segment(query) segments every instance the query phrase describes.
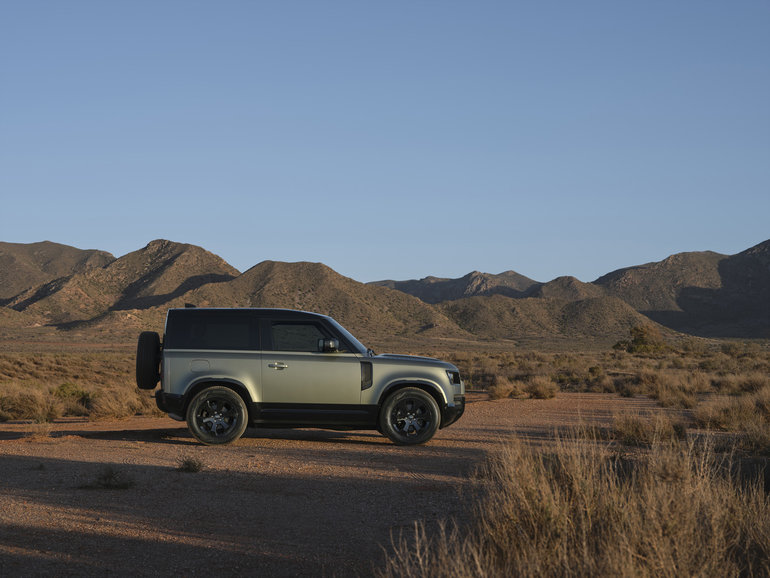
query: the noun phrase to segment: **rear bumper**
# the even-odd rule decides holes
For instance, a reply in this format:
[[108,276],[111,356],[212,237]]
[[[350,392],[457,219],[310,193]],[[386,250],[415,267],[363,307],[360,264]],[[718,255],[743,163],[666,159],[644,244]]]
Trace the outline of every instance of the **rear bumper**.
[[454,404],[453,406],[447,406],[443,409],[442,413],[441,428],[447,427],[455,422],[463,415],[465,408],[465,395],[455,395],[453,400]]
[[163,390],[157,390],[155,394],[156,406],[162,411],[169,414],[173,419],[184,420],[185,407],[185,396],[165,393]]

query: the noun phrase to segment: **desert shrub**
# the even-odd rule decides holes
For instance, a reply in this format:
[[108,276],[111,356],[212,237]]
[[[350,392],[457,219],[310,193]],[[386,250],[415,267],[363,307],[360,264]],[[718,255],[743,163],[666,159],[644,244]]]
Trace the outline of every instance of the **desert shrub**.
[[660,373],[656,371],[646,370],[636,374],[636,384],[647,391],[651,391],[662,382],[662,377]]
[[605,374],[591,379],[587,389],[589,392],[604,393],[616,393],[615,381],[613,378]]
[[529,394],[532,398],[539,399],[549,399],[554,397],[559,390],[558,386],[550,377],[542,376],[534,376],[528,380],[524,388],[525,392]]
[[599,365],[587,365],[588,361],[584,360],[582,364],[573,364],[566,366],[562,365],[551,378],[558,384],[560,390],[579,392],[615,392],[615,386],[614,381],[607,374],[604,368]]
[[702,371],[723,374],[738,371],[738,365],[736,360],[722,353],[718,353],[707,358],[700,362],[699,367]]
[[637,354],[659,354],[670,350],[657,327],[647,324],[632,327],[630,330],[630,340],[623,340],[616,343],[613,347],[618,350],[622,350]]
[[176,469],[181,472],[188,473],[197,473],[202,471],[205,467],[204,463],[201,459],[193,457],[184,457],[179,459],[178,465]]
[[93,405],[93,393],[82,388],[78,385],[68,382],[60,385],[51,392],[55,397],[61,400],[62,410],[62,415],[67,416],[88,416]]
[[680,346],[683,353],[693,356],[704,356],[708,351],[705,342],[699,338],[691,336],[681,339]]
[[112,490],[132,488],[135,484],[134,480],[126,473],[112,465],[105,465],[100,471],[93,481],[81,485],[80,489],[108,489]]
[[505,377],[496,376],[492,385],[488,389],[489,394],[491,399],[501,399],[521,396],[524,390],[525,384],[516,380],[512,381]]
[[662,385],[657,388],[652,397],[658,401],[661,406],[668,408],[675,408],[688,409],[697,406],[697,399],[694,393],[669,385]]
[[770,387],[770,375],[756,373],[752,373],[741,377],[739,381],[739,386],[742,391],[752,393]]
[[751,400],[746,397],[719,399],[705,402],[701,404],[694,410],[693,415],[698,425],[708,429],[718,429],[728,431],[738,431],[744,423],[755,419],[755,407]]
[[612,456],[600,442],[557,440],[555,452],[538,451],[516,439],[491,458],[483,473],[487,492],[469,529],[445,525],[431,538],[422,526],[417,526],[414,541],[398,540],[382,575],[403,577],[534,576],[767,576],[767,561],[770,557],[770,498],[757,483],[746,483],[730,476],[731,466],[709,448],[688,444],[658,444],[634,460]]
[[484,356],[474,355],[471,359],[462,364],[458,364],[458,368],[466,381],[466,385],[475,388],[488,389],[492,384],[495,377],[499,372],[499,366],[497,362],[489,356]]

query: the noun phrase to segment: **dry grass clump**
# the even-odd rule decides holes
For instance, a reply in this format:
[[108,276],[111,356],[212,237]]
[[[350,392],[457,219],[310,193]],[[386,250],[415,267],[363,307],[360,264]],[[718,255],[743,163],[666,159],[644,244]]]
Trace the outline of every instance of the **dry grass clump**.
[[722,398],[702,403],[694,410],[693,415],[698,425],[705,428],[740,433],[744,448],[749,452],[763,454],[770,454],[770,386],[766,386],[756,392],[737,397]]
[[31,420],[37,423],[43,423],[51,421],[61,415],[61,409],[58,403],[46,392],[39,388],[29,387],[16,383],[4,384],[0,399],[0,421],[15,420]]
[[112,465],[107,464],[103,467],[93,481],[81,485],[79,489],[97,489],[122,490],[131,488],[135,486],[135,482],[128,474]]
[[710,381],[700,372],[678,372],[670,375],[664,374],[652,388],[648,395],[659,402],[663,407],[688,409],[695,407],[698,401],[697,395],[711,390]]
[[85,389],[73,384],[63,384],[55,388],[50,388],[38,383],[4,383],[0,395],[0,421],[17,420],[31,420],[38,423],[50,422],[60,417],[77,416],[86,416],[92,418],[122,418],[139,414],[160,415],[159,411],[155,405],[151,392],[142,391],[128,383],[97,388],[91,387]]
[[687,426],[681,422],[673,420],[663,413],[657,411],[654,415],[634,413],[623,413],[613,416],[612,436],[626,446],[652,446],[658,443],[667,443],[685,439]]
[[549,399],[554,397],[559,390],[558,386],[550,377],[542,376],[534,376],[525,384],[524,391],[527,393],[533,398],[538,399]]
[[492,384],[487,389],[491,399],[499,399],[520,397],[526,394],[535,399],[549,399],[554,397],[559,390],[558,386],[549,376],[543,376],[537,375],[529,377],[526,381],[516,380],[512,380],[505,377],[496,376]]
[[133,383],[134,362],[133,353],[119,353],[104,351],[82,353],[0,353],[0,421],[17,420],[50,421],[57,418],[74,416],[95,418],[110,417],[125,417],[137,414],[158,414],[151,392],[142,392]]
[[467,529],[441,527],[437,535],[429,536],[424,527],[417,526],[414,542],[401,537],[381,575],[402,577],[539,576],[766,576],[770,554],[770,498],[759,485],[731,478],[731,465],[710,449],[689,444],[658,444],[635,460],[620,459],[599,442],[558,439],[554,453],[539,451],[516,439],[490,460],[485,471],[487,493],[479,507],[475,522]]
[[149,395],[136,387],[127,384],[123,387],[115,386],[98,390],[94,395],[90,416],[94,418],[122,418],[145,414],[153,414],[158,411],[153,400]]

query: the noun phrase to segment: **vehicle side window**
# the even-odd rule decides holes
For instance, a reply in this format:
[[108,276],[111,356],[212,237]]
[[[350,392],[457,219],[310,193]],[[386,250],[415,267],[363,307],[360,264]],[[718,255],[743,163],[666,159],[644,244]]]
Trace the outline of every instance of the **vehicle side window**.
[[166,345],[168,349],[252,350],[259,348],[257,325],[249,316],[236,314],[232,312],[190,311],[173,315],[167,327]]
[[273,350],[280,351],[318,352],[318,341],[329,336],[326,332],[321,330],[319,326],[313,323],[272,322],[272,336]]

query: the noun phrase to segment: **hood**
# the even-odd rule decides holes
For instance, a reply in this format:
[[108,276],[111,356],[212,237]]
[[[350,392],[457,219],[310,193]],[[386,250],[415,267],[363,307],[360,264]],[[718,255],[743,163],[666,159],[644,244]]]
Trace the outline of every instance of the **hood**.
[[393,354],[388,353],[384,354],[375,355],[375,359],[388,359],[408,361],[421,361],[440,362],[441,360],[434,358],[401,354]]
[[398,354],[379,354],[370,359],[375,360],[387,361],[418,365],[428,365],[436,367],[442,367],[447,369],[456,370],[457,368],[450,363],[435,358]]

